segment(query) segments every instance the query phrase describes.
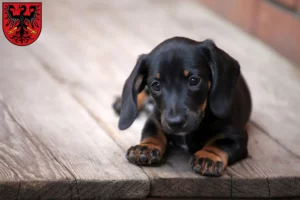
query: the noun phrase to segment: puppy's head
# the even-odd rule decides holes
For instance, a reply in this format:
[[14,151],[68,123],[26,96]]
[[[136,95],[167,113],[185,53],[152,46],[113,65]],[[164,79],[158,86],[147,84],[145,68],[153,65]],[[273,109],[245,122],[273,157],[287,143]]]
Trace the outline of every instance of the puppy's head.
[[236,82],[240,72],[240,68],[238,62],[216,46],[211,40],[207,40],[200,42],[180,37],[176,37],[167,40],[161,43],[148,54],[144,54],[140,56],[132,72],[126,81],[123,89],[119,128],[122,130],[127,128],[132,124],[138,113],[137,102],[137,94],[143,90],[146,85],[149,87],[150,93],[155,100],[156,104],[161,116],[160,121],[165,132],[172,134],[184,132],[190,132],[198,127],[205,113],[205,109],[210,109],[215,116],[222,119],[227,117],[231,110],[233,94]]

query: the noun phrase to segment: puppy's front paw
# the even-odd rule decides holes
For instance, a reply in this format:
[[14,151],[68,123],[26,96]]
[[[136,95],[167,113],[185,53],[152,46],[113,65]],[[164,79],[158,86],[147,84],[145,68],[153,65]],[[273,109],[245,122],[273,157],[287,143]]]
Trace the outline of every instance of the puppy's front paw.
[[161,162],[162,158],[162,154],[159,147],[152,144],[150,145],[145,144],[141,144],[139,145],[133,146],[129,148],[127,152],[126,157],[129,161],[135,164],[141,165],[145,165],[158,164]]
[[222,160],[219,156],[213,153],[205,151],[206,150],[200,150],[193,155],[190,161],[190,165],[193,170],[197,173],[201,174],[205,176],[220,176],[222,175],[224,171],[225,165]]

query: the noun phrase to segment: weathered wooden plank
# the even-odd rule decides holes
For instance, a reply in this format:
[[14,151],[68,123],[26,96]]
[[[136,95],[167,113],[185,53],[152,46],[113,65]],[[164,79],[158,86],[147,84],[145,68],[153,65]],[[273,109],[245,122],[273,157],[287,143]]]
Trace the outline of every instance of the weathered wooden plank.
[[14,143],[7,144],[9,143],[9,131],[6,124],[4,122],[5,118],[5,114],[3,104],[1,101],[0,106],[0,119],[1,123],[0,128],[0,137],[1,141],[6,141],[6,145],[1,142],[0,147],[0,157],[1,155],[0,164],[0,199],[9,199],[7,200],[16,199],[17,197],[20,186],[19,182],[20,180],[19,178],[12,169],[8,166],[7,162],[4,157],[7,153],[3,151],[3,148]]
[[[82,105],[88,109],[90,113],[111,135],[118,144],[125,150],[130,146],[138,142],[144,118],[139,118],[129,130],[122,132],[117,131],[117,118],[111,109],[111,105],[114,95],[120,92],[124,80],[134,64],[136,55],[148,51],[161,40],[172,36],[172,32],[181,29],[181,33],[193,37],[200,31],[193,25],[188,29],[181,24],[173,21],[168,16],[180,11],[179,7],[186,11],[187,7],[181,5],[171,6],[170,14],[164,10],[151,15],[151,19],[147,20],[150,11],[138,9],[138,12],[130,12],[123,7],[119,8],[111,7],[102,13],[95,10],[90,11],[82,18],[76,20],[77,27],[68,27],[69,33],[65,36],[71,39],[57,38],[59,33],[53,30],[65,31],[67,29],[58,21],[59,16],[51,22],[43,38],[36,44],[38,48],[31,48],[34,54],[40,59],[49,73],[66,86]],[[298,195],[299,173],[295,164],[288,165],[284,163],[296,163],[300,160],[286,151],[258,129],[254,127],[250,130],[251,138],[249,145],[251,158],[235,165],[228,169],[228,174],[219,179],[207,179],[193,173],[188,166],[188,154],[172,152],[165,165],[158,168],[144,167],[143,169],[151,180],[151,188],[150,195],[157,196],[228,196],[243,197],[247,196],[258,197],[281,196],[285,195],[290,196]],[[289,181],[293,179],[282,177],[289,175],[294,178],[294,185],[288,183],[285,191],[277,188],[281,180]],[[236,33],[227,25],[221,25],[231,34],[236,34],[240,40],[247,44],[248,38],[244,37],[240,33]],[[215,32],[215,27],[206,27],[205,32],[201,32],[202,36]],[[274,167],[273,163],[282,154],[285,158],[279,161],[278,167]],[[208,15],[202,16],[207,20],[211,20],[215,23],[222,23]],[[256,42],[261,51],[272,56],[267,49]],[[86,29],[89,28],[89,38],[85,40],[80,40],[85,34]],[[153,19],[161,20],[162,22],[148,26]],[[256,140],[263,141],[269,145],[257,144]],[[75,14],[76,10],[66,9],[71,14]],[[41,48],[48,55],[46,56],[40,53]],[[112,18],[110,12],[119,13]],[[72,4],[73,9],[78,9],[77,4]],[[94,26],[84,23],[87,21],[91,22]],[[225,39],[221,40],[226,43],[227,37],[232,38],[226,35]],[[51,48],[47,47],[47,42],[52,44]],[[162,27],[168,23],[167,30]],[[248,55],[238,55],[246,58],[248,59]],[[214,34],[219,40],[221,35]],[[54,62],[51,57],[58,58]],[[235,47],[242,48],[237,43]],[[269,152],[263,155],[261,151]],[[279,149],[273,153],[272,149]],[[135,27],[139,23],[139,29]],[[86,3],[85,7],[90,8]],[[242,68],[249,67],[249,64]],[[204,14],[208,13],[204,10]]]
[[[0,87],[0,93],[3,100],[10,109],[10,112],[18,124],[25,130],[28,138],[40,149],[44,149],[51,154],[53,160],[55,160],[71,174],[75,177],[73,185],[75,193],[73,198],[124,198],[145,197],[149,191],[149,182],[147,177],[139,167],[130,165],[124,157],[124,151],[119,148],[107,135],[83,108],[41,68],[39,63],[29,56],[27,49],[14,46],[5,41],[1,41],[1,47],[12,53],[4,54],[1,56],[2,64],[0,78],[1,82]],[[47,184],[51,187],[60,187],[58,179],[50,177],[51,179],[35,183],[31,185],[39,197],[42,187]],[[24,191],[30,191],[30,187],[25,187]],[[45,170],[43,173],[50,173]],[[34,167],[30,165],[27,167]]]
[[[1,181],[0,184],[0,193],[1,191],[0,199],[14,200],[17,199],[18,195],[18,190],[19,192],[20,185],[17,181],[16,179],[13,180],[8,182],[4,181]],[[2,177],[1,177],[1,179],[6,179]],[[3,172],[3,167],[2,170]]]
[[255,126],[252,122],[248,127],[249,139],[248,147],[249,153],[249,158],[238,163],[230,167],[228,171],[232,178],[232,197],[273,197],[300,196],[299,186],[300,188],[300,170],[299,166],[300,160],[297,156],[292,155],[289,151],[287,151]]
[[[18,122],[11,112],[11,108],[6,103],[6,96],[1,89],[0,94],[0,159],[0,199],[10,200],[11,199],[39,199],[43,196],[43,199],[71,199],[70,182],[73,179],[70,173],[54,160],[49,151],[41,146],[39,147],[34,144],[26,131]],[[10,88],[2,78],[0,81],[0,87],[6,87],[8,91]],[[3,65],[1,68],[1,76],[6,75]],[[1,61],[5,61],[3,52],[0,57]],[[49,180],[55,180],[56,184],[52,184]]]

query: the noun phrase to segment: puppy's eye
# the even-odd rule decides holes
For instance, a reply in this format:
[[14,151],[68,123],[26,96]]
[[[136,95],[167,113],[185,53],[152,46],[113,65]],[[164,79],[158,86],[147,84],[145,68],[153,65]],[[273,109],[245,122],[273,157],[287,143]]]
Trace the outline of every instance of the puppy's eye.
[[197,76],[193,76],[189,78],[189,86],[194,87],[194,86],[198,86],[201,81],[201,78]]
[[161,87],[160,82],[156,81],[155,81],[151,84],[151,88],[155,91],[160,91]]

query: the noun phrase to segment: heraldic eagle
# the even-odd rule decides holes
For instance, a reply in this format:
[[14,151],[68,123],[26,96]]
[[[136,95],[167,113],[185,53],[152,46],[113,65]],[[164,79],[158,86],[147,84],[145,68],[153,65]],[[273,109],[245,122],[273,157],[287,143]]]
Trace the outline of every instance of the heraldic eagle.
[[38,28],[39,26],[36,20],[39,20],[38,15],[37,8],[39,6],[33,5],[29,7],[29,13],[31,13],[26,15],[25,16],[26,10],[28,14],[27,7],[24,5],[20,5],[18,9],[20,10],[19,14],[15,16],[15,10],[16,10],[15,6],[11,5],[8,5],[5,10],[7,15],[6,19],[8,20],[6,25],[4,26],[10,26],[11,31],[8,31],[8,34],[12,35],[15,31],[17,32],[13,35],[14,39],[16,39],[22,42],[27,40],[30,39],[30,34],[37,34],[37,31],[33,29],[36,27]]

